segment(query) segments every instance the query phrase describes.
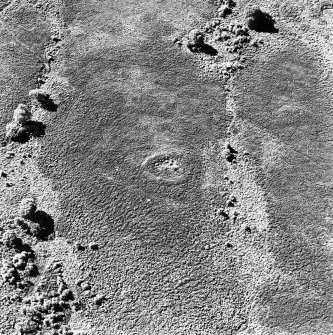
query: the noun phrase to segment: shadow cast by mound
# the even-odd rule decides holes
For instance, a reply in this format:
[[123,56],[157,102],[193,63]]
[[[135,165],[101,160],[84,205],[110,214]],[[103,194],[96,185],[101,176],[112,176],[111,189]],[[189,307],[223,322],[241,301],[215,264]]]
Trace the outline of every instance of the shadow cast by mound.
[[40,274],[39,270],[37,266],[33,266],[32,271],[31,269],[29,275],[32,277],[37,277],[39,274],[40,276]]
[[34,232],[36,235],[36,237],[42,240],[49,240],[54,238],[54,221],[52,217],[50,215],[43,211],[36,211],[33,218],[32,222],[37,223],[38,227]]
[[235,149],[229,144],[228,143],[227,148],[230,152],[230,153],[234,154],[238,154],[238,151]]
[[17,142],[22,144],[28,142],[30,138],[30,134],[28,130],[24,127],[16,127],[12,129],[10,136],[7,137],[7,142],[10,141]]
[[19,124],[12,128],[9,135],[7,136],[6,141],[7,142],[9,141],[21,143],[21,144],[25,143],[29,141],[31,137],[41,137],[45,135],[45,133],[46,125],[39,121],[33,121],[31,120],[26,122],[23,126],[19,125]]
[[41,103],[41,107],[51,112],[56,112],[58,108],[58,105],[55,103],[54,102],[49,96],[48,99],[44,99]]
[[29,92],[29,97],[39,103],[42,108],[49,111],[53,112],[57,110],[58,107],[50,96],[51,95],[44,90],[39,88],[38,89],[34,89]]
[[206,44],[204,44],[201,48],[201,52],[202,52],[209,55],[214,56],[215,56],[219,53],[218,52],[215,48],[210,45]]
[[276,21],[274,20],[270,14],[263,12],[260,10],[255,10],[252,14],[248,19],[248,27],[252,30],[259,32],[270,33],[278,33],[279,31],[275,26]]
[[215,56],[218,54],[218,51],[213,47],[212,46],[205,43],[200,46],[189,46],[189,49],[194,53],[204,53],[208,55]]
[[46,125],[39,121],[28,121],[25,126],[25,127],[29,133],[30,136],[35,137],[41,137],[45,135],[45,133]]

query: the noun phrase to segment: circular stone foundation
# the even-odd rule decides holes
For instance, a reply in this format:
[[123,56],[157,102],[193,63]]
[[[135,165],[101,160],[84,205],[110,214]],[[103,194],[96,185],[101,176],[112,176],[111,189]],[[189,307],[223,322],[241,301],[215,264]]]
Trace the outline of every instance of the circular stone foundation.
[[143,174],[147,176],[150,179],[168,183],[179,183],[185,180],[187,176],[186,161],[185,156],[181,153],[172,152],[168,153],[157,153],[146,158],[142,164]]

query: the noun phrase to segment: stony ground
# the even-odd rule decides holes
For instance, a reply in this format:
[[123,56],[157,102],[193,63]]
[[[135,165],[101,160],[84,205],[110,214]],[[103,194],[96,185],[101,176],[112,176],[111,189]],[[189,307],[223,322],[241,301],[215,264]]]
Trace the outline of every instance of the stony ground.
[[[333,2],[316,0],[298,1],[162,1],[52,0],[8,0],[0,1],[1,77],[0,123],[4,133],[0,154],[1,222],[0,229],[1,273],[0,334],[152,335],[197,334],[285,335],[333,334],[332,294],[331,139],[332,115],[331,90]],[[249,5],[259,5],[264,24],[257,27]]]

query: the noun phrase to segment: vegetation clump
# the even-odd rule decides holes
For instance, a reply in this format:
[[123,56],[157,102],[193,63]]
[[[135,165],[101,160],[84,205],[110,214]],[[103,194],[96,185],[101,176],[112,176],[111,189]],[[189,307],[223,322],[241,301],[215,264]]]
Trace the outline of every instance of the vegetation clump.
[[[52,276],[57,275],[56,283],[54,280],[49,280],[48,286],[48,290],[43,292],[38,291],[33,296],[27,297],[23,300],[24,305],[21,309],[21,317],[16,324],[16,331],[15,335],[22,334],[36,334],[41,332],[46,334],[63,335],[74,335],[67,323],[70,312],[79,301],[74,300],[74,295],[72,291],[68,289],[62,275],[51,270],[47,272]],[[54,285],[55,290],[52,290],[50,285]]]
[[31,198],[25,198],[21,201],[19,209],[19,213],[21,217],[27,219],[31,219],[33,218],[35,214],[37,209],[37,205],[35,199]]
[[28,258],[28,253],[26,251],[22,251],[24,252],[19,253],[14,256],[12,261],[16,269],[24,270],[27,264]]
[[248,6],[245,12],[245,19],[246,23],[249,28],[249,29],[254,30],[260,32],[275,32],[277,31],[275,27],[274,28],[275,21],[269,14],[262,11],[259,7],[254,5],[249,5],[251,6]]
[[31,197],[27,197],[22,200],[19,207],[19,217],[14,218],[14,224],[38,239],[44,240],[52,237],[52,235],[54,232],[54,222],[51,216],[43,211],[37,210],[37,205],[35,199]]
[[19,104],[17,108],[14,111],[13,116],[13,120],[9,123],[6,126],[6,138],[10,140],[23,143],[29,140],[29,131],[27,126],[31,119],[31,112],[29,111],[27,106],[23,104]]
[[21,239],[17,237],[17,236],[14,231],[8,230],[4,232],[2,238],[2,243],[9,248],[14,248],[18,247],[21,243]]
[[29,97],[33,100],[37,101],[41,106],[43,108],[50,111],[55,111],[57,110],[57,106],[52,99],[49,93],[42,89],[34,89],[29,92]]
[[5,132],[7,142],[8,141],[23,143],[29,141],[30,137],[33,136],[39,137],[45,135],[45,125],[40,122],[31,120],[32,116],[31,112],[26,105],[20,103],[13,113],[13,117],[12,121],[7,124]]
[[225,149],[223,150],[223,154],[225,158],[229,163],[233,163],[236,159],[236,155],[239,153],[229,144],[231,143],[226,143],[225,145]]
[[188,46],[190,50],[194,52],[199,51],[204,47],[205,43],[204,44],[205,35],[198,29],[195,29],[191,30],[188,36]]
[[94,242],[90,242],[89,244],[89,248],[92,250],[96,250],[100,248],[99,247],[98,243]]
[[228,5],[224,4],[222,4],[218,9],[218,14],[219,16],[224,18],[225,17],[230,14],[231,14],[231,9]]
[[17,108],[14,110],[13,117],[13,121],[17,124],[19,124],[23,126],[29,121],[30,121],[32,116],[31,112],[26,105],[22,104],[19,104]]
[[2,277],[4,282],[7,282],[11,285],[15,285],[19,278],[19,275],[16,269],[15,268],[13,263],[7,261],[3,261],[1,271]]
[[42,104],[49,102],[50,96],[45,90],[41,89],[34,89],[29,92],[29,96],[30,98],[35,100]]

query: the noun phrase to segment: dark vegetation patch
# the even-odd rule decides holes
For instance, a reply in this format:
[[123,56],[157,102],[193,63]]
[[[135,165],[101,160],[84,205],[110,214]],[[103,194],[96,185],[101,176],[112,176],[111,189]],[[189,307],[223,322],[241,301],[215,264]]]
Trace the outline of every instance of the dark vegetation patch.
[[46,127],[44,123],[40,122],[41,121],[29,120],[31,121],[27,121],[24,125],[16,124],[9,124],[11,128],[7,128],[6,139],[6,141],[10,141],[17,142],[22,144],[27,142],[33,137],[41,137],[45,135],[45,131]]
[[21,144],[24,143],[28,142],[30,138],[30,134],[28,130],[24,127],[18,124],[10,124],[10,130],[8,126],[7,128],[6,135],[6,141],[11,141],[21,143]]
[[252,30],[259,31],[257,32],[277,33],[278,29],[274,27],[275,23],[275,20],[269,14],[264,12],[257,6],[249,6],[246,10],[245,14],[246,22],[247,26]]
[[24,198],[20,204],[18,214],[21,215],[1,222],[0,229],[1,238],[0,245],[3,261],[0,271],[4,284],[8,284],[10,287],[14,287],[18,289],[20,294],[24,294],[28,292],[33,284],[30,279],[39,275],[38,267],[35,263],[35,255],[33,247],[38,241],[52,238],[54,230],[54,223],[52,218],[42,211],[38,211],[36,203],[33,198]]
[[45,110],[53,112],[57,111],[58,106],[55,103],[49,94],[50,93],[48,93],[41,89],[34,89],[29,92],[29,97],[34,100],[35,100],[40,104],[42,108],[47,109]]
[[193,52],[200,52],[214,56],[218,54],[217,50],[210,45],[206,44],[204,40],[205,40],[205,38],[204,33],[197,29],[194,29],[189,33],[188,38],[188,48]]
[[43,122],[32,120],[25,124],[25,127],[30,136],[35,137],[41,137],[45,135],[45,132],[46,126]]
[[35,235],[38,238],[42,240],[46,240],[51,239],[54,237],[54,221],[52,217],[50,215],[43,211],[36,211],[36,212],[31,220],[32,224],[30,224],[30,228],[31,234]]
[[14,110],[12,122],[8,123],[6,126],[6,141],[11,141],[15,142],[24,143],[28,141],[32,137],[40,137],[45,135],[45,126],[42,122],[31,120],[32,114],[28,107],[23,104],[19,104],[19,106]]

